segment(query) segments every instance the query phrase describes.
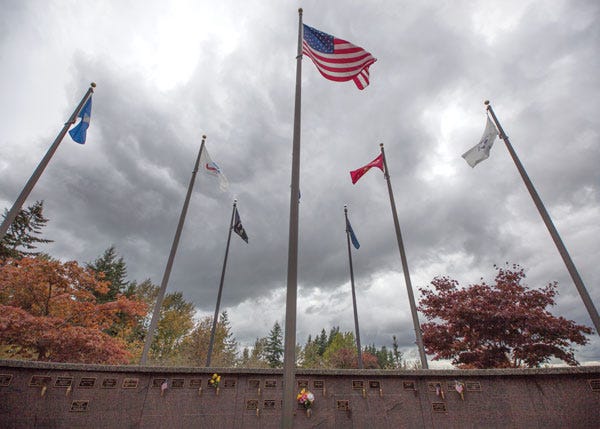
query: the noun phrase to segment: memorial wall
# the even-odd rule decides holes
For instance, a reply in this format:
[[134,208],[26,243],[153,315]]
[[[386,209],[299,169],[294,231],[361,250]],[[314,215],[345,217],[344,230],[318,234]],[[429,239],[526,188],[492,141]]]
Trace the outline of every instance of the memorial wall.
[[[530,428],[600,428],[600,367],[562,367],[556,368],[504,370],[297,370],[295,389],[299,392],[304,388],[315,396],[309,410],[299,404],[294,417],[296,428]],[[0,360],[0,428],[279,428],[282,409],[282,371],[265,369],[145,367],[64,364]],[[216,372],[221,377],[217,388],[209,382]]]

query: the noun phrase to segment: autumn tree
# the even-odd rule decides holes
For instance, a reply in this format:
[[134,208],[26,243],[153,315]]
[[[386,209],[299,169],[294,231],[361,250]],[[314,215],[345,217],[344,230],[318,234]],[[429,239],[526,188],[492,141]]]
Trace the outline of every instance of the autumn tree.
[[91,270],[83,268],[73,261],[64,263],[46,258],[35,258],[25,257],[21,259],[8,259],[0,268],[0,343],[8,356],[47,361],[97,363],[119,364],[128,363],[131,356],[123,340],[109,336],[103,331],[115,323],[118,314],[143,315],[147,309],[143,303],[118,296],[115,301],[104,303],[97,302],[95,293],[105,293],[108,288],[107,283],[97,279]]
[[[195,326],[190,335],[185,338],[181,347],[181,352],[182,360],[185,364],[195,366],[204,366],[206,363],[213,321],[213,317],[207,316],[200,320]],[[237,362],[237,342],[232,332],[227,312],[225,311],[221,313],[216,327],[214,343],[211,358],[211,365],[217,367],[234,367]]]
[[[153,363],[180,365],[186,364],[187,358],[182,355],[183,351],[182,347],[195,326],[194,319],[195,307],[193,303],[186,301],[181,291],[166,293],[160,310],[159,319],[149,353],[149,361]],[[131,282],[125,290],[125,296],[145,302],[149,308],[153,309],[158,295],[159,287],[155,285],[148,279],[141,283]],[[132,334],[132,339],[137,343],[135,354],[140,355],[152,315],[150,310],[144,318],[139,320]]]
[[352,332],[340,332],[339,327],[335,327],[330,331],[330,335],[328,339],[328,345],[323,355],[323,358],[328,368],[358,368],[358,357],[355,337]]
[[98,258],[94,261],[86,264],[86,267],[91,269],[96,273],[98,278],[108,282],[108,292],[97,297],[100,302],[113,301],[117,295],[123,293],[127,288],[129,282],[126,280],[127,274],[127,269],[125,261],[122,257],[118,257],[115,246],[111,246],[104,251],[103,255]]
[[150,358],[161,363],[166,363],[172,360],[176,360],[180,347],[185,339],[190,333],[194,326],[194,320],[193,320],[195,309],[193,303],[185,301],[182,292],[174,292],[166,295],[163,302],[161,309],[160,317],[150,350]]
[[313,341],[310,334],[301,352],[301,366],[304,368],[321,368],[325,367],[324,360],[322,354],[326,348],[323,348],[323,352],[321,352],[321,343],[318,335]]
[[557,294],[557,283],[553,282],[542,288],[533,290],[522,284],[526,276],[524,270],[517,265],[496,268],[495,284],[489,285],[483,282],[460,289],[458,282],[447,277],[436,277],[431,283],[431,288],[421,288],[420,310],[429,322],[422,324],[424,346],[427,353],[434,355],[434,360],[451,359],[453,364],[463,368],[537,367],[555,357],[571,365],[578,365],[571,344],[585,345],[589,340],[584,335],[593,332],[590,328],[551,314],[546,308],[556,305],[554,299]]
[[249,367],[265,368],[269,366],[266,356],[266,352],[267,344],[268,339],[265,337],[256,339],[250,355],[250,363]]
[[[27,255],[34,256],[40,253],[35,251],[38,244],[49,243],[53,241],[41,237],[42,229],[49,220],[43,216],[43,201],[37,201],[25,209],[20,209],[17,215],[9,227],[5,235],[0,242],[0,260],[8,258],[20,258]],[[6,209],[2,219],[6,219],[8,212]]]
[[367,353],[375,357],[376,368],[389,369],[394,369],[398,368],[392,350],[390,350],[384,345],[378,350],[374,344],[366,347],[363,354]]

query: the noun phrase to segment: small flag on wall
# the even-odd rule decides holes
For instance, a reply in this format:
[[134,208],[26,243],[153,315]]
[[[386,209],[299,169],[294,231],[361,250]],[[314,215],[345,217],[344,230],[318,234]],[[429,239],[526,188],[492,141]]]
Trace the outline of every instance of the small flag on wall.
[[369,67],[377,60],[371,54],[362,48],[306,25],[303,25],[303,53],[310,57],[320,73],[328,80],[337,81],[344,81],[353,80],[357,87],[362,90],[369,85]]
[[223,173],[218,165],[213,161],[208,153],[206,146],[202,150],[200,161],[202,171],[207,174],[218,178],[221,191],[225,192],[228,188],[228,181],[226,177]]
[[244,228],[241,222],[241,221],[237,208],[235,210],[234,224],[233,229],[247,244],[248,242],[248,237]]
[[71,138],[76,142],[80,144],[85,144],[86,138],[86,134],[90,123],[92,103],[92,97],[90,96],[84,106],[79,113],[78,117],[82,119],[74,128],[69,131]]
[[383,165],[383,155],[381,154],[372,161],[366,165],[356,170],[350,172],[351,179],[353,184],[354,184],[367,172],[373,167],[377,167],[383,171],[384,170]]
[[478,144],[462,155],[466,162],[473,168],[480,162],[488,158],[490,151],[498,133],[494,125],[488,116],[487,119],[487,123],[483,134]]

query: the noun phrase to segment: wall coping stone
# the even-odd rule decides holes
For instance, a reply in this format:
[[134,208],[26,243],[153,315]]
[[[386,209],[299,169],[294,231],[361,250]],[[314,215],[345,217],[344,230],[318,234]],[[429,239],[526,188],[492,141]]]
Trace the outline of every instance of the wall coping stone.
[[[584,374],[600,374],[600,366],[563,366],[559,367],[527,368],[493,369],[445,369],[393,370],[371,369],[296,369],[296,376],[310,375],[331,376],[345,376],[349,375],[371,377],[381,376],[388,377],[392,376],[405,377],[427,377],[431,376],[438,377],[450,376],[455,377],[483,376],[492,377],[545,375]],[[56,370],[124,373],[169,373],[184,374],[207,373],[234,374],[257,374],[283,376],[283,369],[260,368],[202,367],[145,366],[133,365],[111,365],[68,363],[16,360],[6,360],[0,359],[0,368],[24,368],[40,370]]]

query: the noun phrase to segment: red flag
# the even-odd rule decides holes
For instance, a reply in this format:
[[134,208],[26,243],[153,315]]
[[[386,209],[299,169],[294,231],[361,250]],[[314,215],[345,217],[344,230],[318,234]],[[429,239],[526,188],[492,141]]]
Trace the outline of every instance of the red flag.
[[351,179],[353,184],[354,184],[367,172],[373,167],[378,167],[382,171],[384,170],[383,165],[383,154],[380,155],[368,164],[356,170],[350,172]]

